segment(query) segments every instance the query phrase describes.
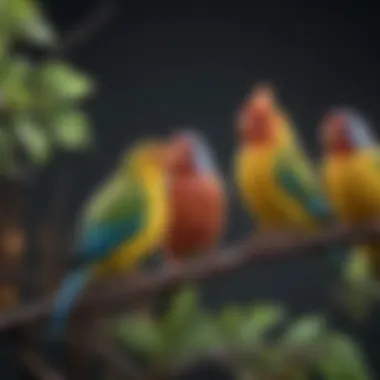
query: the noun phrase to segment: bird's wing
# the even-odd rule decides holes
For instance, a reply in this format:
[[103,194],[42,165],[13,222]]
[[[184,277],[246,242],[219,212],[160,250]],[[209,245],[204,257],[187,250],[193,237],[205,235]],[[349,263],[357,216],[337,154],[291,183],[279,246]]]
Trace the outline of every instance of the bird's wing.
[[276,171],[275,175],[279,184],[284,191],[297,202],[312,216],[317,220],[323,222],[329,221],[331,217],[331,209],[323,193],[312,164],[307,159],[298,149],[287,148],[278,157],[275,167]]
[[143,227],[145,219],[147,204],[145,198],[144,192],[139,183],[131,179],[121,178],[115,176],[106,181],[95,194],[84,209],[77,242],[77,249],[80,255],[79,260],[83,262],[94,261],[102,259],[119,246],[123,242],[134,237]]

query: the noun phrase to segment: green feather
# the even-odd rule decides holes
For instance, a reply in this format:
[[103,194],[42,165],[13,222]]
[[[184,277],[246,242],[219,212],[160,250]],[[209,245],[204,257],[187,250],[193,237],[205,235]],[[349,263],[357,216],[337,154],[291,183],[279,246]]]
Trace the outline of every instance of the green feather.
[[[276,163],[276,176],[281,187],[294,199],[317,221],[323,226],[325,223],[329,223],[332,219],[332,215],[330,207],[322,191],[322,188],[316,176],[316,172],[312,165],[300,151],[294,148],[285,150],[280,154]],[[338,246],[328,248],[330,261],[334,275],[339,273],[342,264],[345,258],[345,249]]]
[[289,148],[282,151],[279,155],[275,165],[275,174],[280,186],[294,199],[311,215],[317,220],[324,222],[330,220],[330,208],[323,194],[321,186],[316,176],[313,166],[299,150],[295,148]]
[[132,218],[141,217],[144,213],[146,205],[145,193],[140,183],[134,178],[117,175],[113,175],[104,182],[96,192],[84,209],[83,220],[84,224],[90,223],[107,222],[113,222],[127,217]]

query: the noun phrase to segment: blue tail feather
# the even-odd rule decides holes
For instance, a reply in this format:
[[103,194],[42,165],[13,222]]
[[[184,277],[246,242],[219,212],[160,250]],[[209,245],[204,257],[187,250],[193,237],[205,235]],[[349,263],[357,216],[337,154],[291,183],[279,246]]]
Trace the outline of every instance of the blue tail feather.
[[54,305],[51,320],[48,326],[47,334],[49,339],[61,338],[65,335],[71,310],[89,279],[90,275],[90,270],[86,268],[78,268],[67,275],[58,291]]

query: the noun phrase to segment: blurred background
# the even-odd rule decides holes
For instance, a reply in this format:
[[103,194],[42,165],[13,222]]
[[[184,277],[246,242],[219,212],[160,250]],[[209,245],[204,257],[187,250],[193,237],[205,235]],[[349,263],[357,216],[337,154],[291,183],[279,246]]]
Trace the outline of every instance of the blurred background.
[[[344,104],[354,106],[362,111],[373,121],[375,130],[380,117],[378,103],[379,69],[380,57],[375,34],[378,30],[376,14],[366,2],[350,5],[344,1],[324,2],[268,1],[262,2],[239,2],[219,4],[189,2],[157,3],[120,1],[116,13],[109,24],[98,32],[91,40],[66,57],[93,76],[99,84],[98,95],[87,107],[94,124],[99,149],[91,156],[78,154],[62,161],[58,159],[42,173],[39,183],[32,191],[33,203],[30,220],[34,219],[50,200],[47,196],[55,182],[57,174],[64,170],[69,172],[66,182],[67,202],[62,208],[64,225],[69,228],[84,197],[112,166],[119,152],[124,146],[138,137],[148,134],[163,134],[178,126],[194,126],[204,132],[214,147],[220,163],[228,179],[235,142],[232,123],[236,109],[254,84],[263,81],[269,81],[276,85],[283,102],[293,116],[306,146],[315,158],[319,156],[316,127],[322,115],[331,106]],[[210,281],[204,289],[204,304],[210,307],[217,307],[224,303],[250,300],[254,297],[280,300],[293,306],[296,311],[303,312],[322,309],[326,305],[327,289],[324,259],[304,258],[249,268],[233,274],[228,281]],[[49,16],[63,34],[76,24],[96,5],[97,1],[47,0],[43,2]],[[376,369],[380,374],[380,367],[376,359],[380,336],[380,329],[375,320],[356,332]],[[231,194],[232,210],[227,241],[234,242],[250,230],[250,222],[240,208],[235,195]]]

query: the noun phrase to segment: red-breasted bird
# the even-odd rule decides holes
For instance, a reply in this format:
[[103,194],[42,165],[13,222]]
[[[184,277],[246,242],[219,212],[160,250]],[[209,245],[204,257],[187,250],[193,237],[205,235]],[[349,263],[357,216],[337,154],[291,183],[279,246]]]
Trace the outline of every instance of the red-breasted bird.
[[216,165],[211,149],[201,134],[190,130],[181,130],[172,135],[171,144],[171,150],[176,155],[171,159],[170,175],[171,181],[169,195],[169,205],[171,212],[170,224],[165,245],[165,251],[169,264],[177,265],[198,254],[205,251],[210,251],[218,245],[222,237],[226,223],[227,201],[223,179]]

